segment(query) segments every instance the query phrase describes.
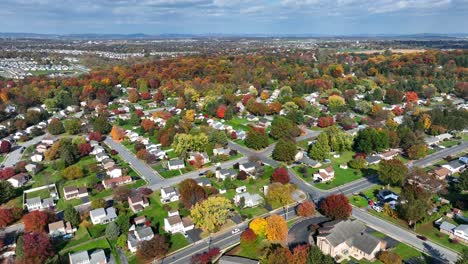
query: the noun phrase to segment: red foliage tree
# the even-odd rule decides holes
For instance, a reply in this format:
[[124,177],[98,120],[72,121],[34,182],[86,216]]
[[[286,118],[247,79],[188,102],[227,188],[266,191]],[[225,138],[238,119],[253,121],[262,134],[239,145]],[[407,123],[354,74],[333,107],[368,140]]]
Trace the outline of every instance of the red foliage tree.
[[278,182],[284,184],[289,183],[290,181],[290,177],[287,169],[283,167],[278,167],[280,168],[276,168],[272,175],[271,180],[273,182]]
[[139,117],[140,117],[140,118],[144,116],[144,114],[143,110],[139,109],[137,110],[135,110],[135,114]]
[[4,228],[14,221],[14,218],[11,210],[10,209],[6,209],[0,208],[0,228]]
[[148,92],[142,92],[141,94],[141,98],[144,100],[148,100],[151,99],[151,94]]
[[237,135],[236,131],[232,131],[231,134],[231,139],[235,140],[236,138],[237,140]]
[[306,217],[313,216],[315,213],[315,204],[311,201],[308,200],[303,202],[297,206],[297,214],[300,216]]
[[307,260],[309,252],[309,246],[307,245],[299,245],[293,248],[295,249],[292,250],[293,260],[292,264],[303,264],[307,263]]
[[164,96],[162,92],[159,90],[154,94],[153,99],[154,101],[158,103],[162,102],[164,100]]
[[182,181],[179,186],[180,198],[181,202],[184,204],[185,208],[190,209],[192,206],[206,198],[206,193],[203,187],[199,186],[197,182],[195,180],[191,179],[187,179],[183,181]]
[[85,156],[89,155],[90,152],[91,154],[92,149],[91,145],[88,143],[81,143],[80,145],[79,143],[78,149],[81,156]]
[[212,263],[212,260],[217,256],[220,254],[220,250],[217,248],[213,248],[207,251],[193,256],[191,260],[191,264],[207,264]]
[[326,116],[324,117],[319,117],[318,122],[318,124],[317,125],[322,128],[328,127],[333,125],[334,124],[334,120],[332,116]]
[[98,131],[94,132],[90,132],[88,135],[88,139],[91,140],[98,141],[98,142],[102,141],[102,134]]
[[254,233],[252,229],[248,228],[241,234],[240,240],[241,244],[244,243],[251,243],[256,241],[257,237],[255,233]]
[[4,140],[0,142],[0,153],[9,153],[11,150],[11,143],[8,141]]
[[342,194],[332,194],[327,197],[321,202],[320,207],[321,211],[325,214],[324,215],[333,219],[345,219],[349,217],[350,216],[352,212],[352,208],[347,197]]
[[397,107],[393,108],[392,112],[397,116],[399,116],[403,114],[404,112],[404,110],[399,106],[395,106]]
[[227,109],[228,108],[224,105],[220,105],[217,110],[217,117],[219,118],[223,118],[225,117],[225,113]]
[[145,132],[151,131],[150,130],[155,128],[155,123],[149,119],[143,119],[141,122],[141,126]]
[[251,94],[247,94],[243,96],[242,100],[242,104],[245,106],[246,106],[249,100],[255,97]]
[[45,230],[45,227],[48,222],[49,217],[47,213],[42,211],[33,211],[23,216],[22,220],[24,224],[25,231],[30,232],[41,232]]
[[412,102],[416,102],[418,100],[418,96],[416,92],[408,91],[410,92],[406,92],[406,100],[408,103]]
[[10,178],[15,175],[15,168],[11,167],[7,167],[5,168],[0,171],[0,179],[2,180],[6,180]]
[[44,263],[48,258],[53,257],[55,253],[54,253],[52,245],[47,234],[40,232],[33,232],[31,233],[27,233],[23,236],[24,248],[24,256],[21,260],[25,263],[36,264],[40,264]]

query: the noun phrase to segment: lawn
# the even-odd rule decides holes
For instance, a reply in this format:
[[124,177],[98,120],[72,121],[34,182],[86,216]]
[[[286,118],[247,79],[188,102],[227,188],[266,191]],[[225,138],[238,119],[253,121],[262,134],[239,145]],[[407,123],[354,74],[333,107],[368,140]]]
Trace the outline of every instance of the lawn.
[[[374,201],[378,200],[376,196],[379,190],[386,189],[388,187],[380,185],[376,185],[362,192],[363,193],[368,197]],[[352,204],[357,207],[362,208],[367,207],[368,205],[368,201],[364,198],[358,195],[353,195],[349,197],[348,197],[351,203]],[[401,192],[401,188],[395,187],[390,187],[389,189],[398,194]]]
[[152,168],[158,172],[162,177],[166,178],[170,178],[174,177],[179,176],[193,170],[190,168],[192,167],[186,166],[186,168],[179,170],[169,170],[165,168],[160,164],[152,167]]
[[460,142],[456,140],[446,140],[442,142],[439,144],[445,147],[448,148],[449,148],[459,144]]
[[105,224],[98,224],[90,227],[88,227],[88,230],[89,234],[92,238],[96,238],[100,237],[104,235],[105,231],[107,225]]
[[242,130],[247,131],[249,128],[249,122],[247,119],[236,117],[235,117],[230,120],[227,121],[223,124],[231,126],[236,130]]
[[170,239],[170,245],[171,243],[170,250],[168,251],[172,252],[180,249],[189,245],[189,243],[185,237],[182,234],[178,233],[173,235],[172,235]]
[[62,255],[69,253],[72,253],[86,250],[105,249],[109,249],[110,251],[110,246],[108,242],[105,238],[100,238],[98,239],[97,239],[90,241],[87,243],[74,247],[71,249],[65,249],[60,252],[61,256]]
[[442,245],[458,252],[462,252],[462,250],[467,247],[462,243],[451,243],[448,235],[441,233],[438,229],[434,227],[432,221],[423,224],[417,225],[416,230],[416,232],[420,234],[425,236],[432,241]]
[[87,228],[81,225],[80,225],[73,238],[67,243],[63,250],[67,250],[66,249],[85,242],[91,239],[91,237],[88,232]]

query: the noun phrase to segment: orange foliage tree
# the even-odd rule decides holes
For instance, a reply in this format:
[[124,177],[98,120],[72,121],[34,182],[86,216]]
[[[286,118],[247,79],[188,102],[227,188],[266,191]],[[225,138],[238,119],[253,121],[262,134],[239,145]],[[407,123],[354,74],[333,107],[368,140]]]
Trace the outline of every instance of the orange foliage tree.
[[266,226],[266,236],[269,241],[276,242],[281,242],[279,243],[286,241],[288,230],[287,224],[284,218],[278,215],[274,214],[266,218],[267,225]]
[[41,232],[45,230],[45,227],[48,222],[48,215],[46,212],[40,211],[33,211],[23,216],[22,221],[24,223],[24,227],[25,231],[30,232]]
[[114,140],[119,141],[123,140],[125,137],[125,131],[122,129],[116,126],[113,126],[111,132],[110,131],[111,136]]

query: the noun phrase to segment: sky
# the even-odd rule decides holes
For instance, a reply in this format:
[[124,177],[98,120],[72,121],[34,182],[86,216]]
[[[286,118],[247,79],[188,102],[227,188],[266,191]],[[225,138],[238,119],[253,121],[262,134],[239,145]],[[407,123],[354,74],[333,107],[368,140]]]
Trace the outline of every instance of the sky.
[[178,33],[183,34],[207,34],[211,33],[234,34],[310,34],[333,35],[382,34],[451,33],[468,33],[468,0],[0,0],[0,32],[16,32],[61,34],[96,33],[107,34],[131,34],[135,33],[156,34]]

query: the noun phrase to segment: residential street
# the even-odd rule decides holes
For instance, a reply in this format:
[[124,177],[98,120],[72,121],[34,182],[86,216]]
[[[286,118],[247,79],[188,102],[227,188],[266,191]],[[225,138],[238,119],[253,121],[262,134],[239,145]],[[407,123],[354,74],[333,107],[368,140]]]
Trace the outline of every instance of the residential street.
[[45,136],[46,135],[43,135],[36,137],[28,141],[20,143],[16,146],[14,148],[7,156],[5,160],[3,161],[3,165],[6,167],[11,167],[13,166],[21,159],[22,155],[21,151],[21,147],[25,147],[26,148],[30,146],[34,145],[40,142]]

